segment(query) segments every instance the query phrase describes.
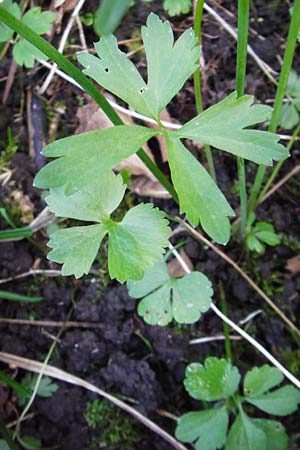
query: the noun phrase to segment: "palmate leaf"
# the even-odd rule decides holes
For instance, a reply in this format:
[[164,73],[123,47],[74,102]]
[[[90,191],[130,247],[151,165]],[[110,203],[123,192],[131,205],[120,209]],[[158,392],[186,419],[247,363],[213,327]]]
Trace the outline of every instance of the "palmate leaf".
[[214,401],[228,398],[236,392],[240,381],[240,374],[237,368],[224,359],[220,359],[215,357],[207,357],[203,366],[201,363],[194,363],[189,365],[186,370],[186,377],[184,381],[184,385],[190,396],[196,399],[206,401]]
[[244,412],[240,412],[233,424],[230,430],[227,440],[225,450],[267,450],[267,440],[265,432],[256,424],[254,420],[250,419]]
[[57,158],[41,169],[35,178],[34,185],[40,188],[51,188],[65,186],[65,191],[68,195],[74,193],[95,179],[114,167],[121,161],[137,151],[145,142],[158,132],[139,126],[126,126],[124,125],[97,131],[93,131],[61,139],[46,146],[42,152],[45,157]]
[[146,322],[152,325],[167,325],[173,318],[179,323],[193,323],[200,319],[201,313],[205,312],[210,308],[213,291],[210,281],[201,272],[193,272],[185,277],[172,279],[167,272],[167,267],[165,261],[160,261],[155,264],[152,271],[146,272],[143,279],[139,282],[129,281],[127,284],[129,290],[129,294],[134,298],[140,298],[144,297],[139,304],[138,309],[138,313],[142,316]]
[[16,43],[13,48],[13,56],[17,64],[21,66],[23,65],[28,68],[33,68],[36,59],[47,60],[48,58],[38,49],[33,45],[24,39],[20,39]]
[[44,34],[50,31],[51,25],[54,21],[56,17],[55,13],[48,11],[42,12],[40,7],[35,7],[26,12],[22,18],[22,22],[26,25],[31,28],[31,30],[40,35]]
[[244,129],[264,121],[269,118],[272,111],[270,107],[263,105],[253,105],[253,96],[244,96],[237,98],[236,92],[234,92],[220,102],[201,113],[174,133],[177,137],[190,139],[211,145],[217,148],[254,162],[258,164],[268,165],[272,165],[273,160],[280,160],[289,157],[287,149],[278,142],[280,138],[277,134],[263,131]]
[[212,450],[221,449],[225,443],[227,432],[229,419],[227,409],[223,407],[222,408],[210,409],[197,412],[189,412],[180,417],[176,430],[176,438],[183,442],[191,443],[196,441],[195,446],[196,450]]
[[160,258],[168,244],[168,236],[170,231],[163,213],[149,204],[141,204],[131,209],[125,216],[121,222],[114,222],[109,215],[114,211],[121,201],[125,191],[121,176],[116,176],[110,171],[72,195],[65,195],[63,187],[51,189],[50,194],[46,199],[50,210],[59,216],[68,217],[81,220],[101,222],[95,225],[81,226],[58,230],[52,234],[48,246],[53,249],[47,256],[51,260],[63,264],[62,271],[63,275],[70,275],[74,274],[76,278],[88,273],[98,251],[104,236],[108,234],[108,264],[110,276],[122,282],[128,279],[142,279],[145,270],[150,269],[154,262]]
[[83,53],[78,56],[78,60],[85,68],[84,72],[95,80],[102,86],[122,99],[140,113],[148,115],[158,120],[159,114],[182,87],[186,80],[191,76],[198,66],[199,54],[199,49],[193,29],[185,31],[175,44],[172,29],[168,21],[163,22],[154,14],[149,14],[147,22],[147,26],[142,28],[142,36],[148,64],[148,83],[145,82],[131,61],[127,58],[125,54],[119,51],[115,37],[111,35],[102,37],[95,47],[100,58]]
[[220,244],[226,244],[230,237],[230,223],[227,216],[234,216],[234,212],[224,196],[208,173],[204,168],[184,146],[179,139],[172,139],[172,133],[167,134],[167,143],[169,163],[171,171],[172,180],[179,198],[180,210],[186,213],[188,219],[193,226],[197,226],[199,222],[208,235]]

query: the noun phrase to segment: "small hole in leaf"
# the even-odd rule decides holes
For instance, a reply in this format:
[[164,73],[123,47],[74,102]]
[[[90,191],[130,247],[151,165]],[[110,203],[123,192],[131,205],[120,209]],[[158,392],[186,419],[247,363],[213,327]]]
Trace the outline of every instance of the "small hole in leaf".
[[280,431],[282,427],[282,425],[281,424],[277,424],[275,428],[276,431]]
[[109,68],[106,67],[104,70],[106,73],[109,73]]
[[140,90],[141,95],[142,94],[146,91],[146,87],[142,87]]
[[150,313],[150,311],[148,310],[144,313],[147,315],[151,314]]
[[164,314],[168,314],[168,312],[165,308],[164,313]]

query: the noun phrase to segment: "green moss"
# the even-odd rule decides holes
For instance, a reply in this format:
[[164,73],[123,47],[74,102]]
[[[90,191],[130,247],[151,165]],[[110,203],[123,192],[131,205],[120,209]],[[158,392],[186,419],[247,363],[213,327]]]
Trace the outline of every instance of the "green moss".
[[105,400],[101,399],[97,399],[92,402],[88,402],[86,405],[86,410],[84,416],[89,427],[94,433],[90,448],[96,448],[103,447],[109,450],[116,450],[122,448],[122,450],[135,450],[138,436],[137,432],[136,423],[131,417],[126,414],[120,409],[114,406]]

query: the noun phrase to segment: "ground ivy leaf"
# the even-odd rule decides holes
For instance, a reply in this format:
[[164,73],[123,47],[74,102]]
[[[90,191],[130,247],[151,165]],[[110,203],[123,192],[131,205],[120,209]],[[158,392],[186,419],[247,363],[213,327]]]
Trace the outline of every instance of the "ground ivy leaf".
[[84,274],[88,274],[89,271],[99,249],[101,243],[108,230],[101,224],[84,226],[61,229],[52,234],[48,246],[53,249],[48,255],[48,259],[58,263],[63,264],[62,270],[62,274],[66,276],[74,274],[76,278],[80,278]]
[[[5,0],[1,3],[1,7],[14,16],[15,18],[20,19],[21,15],[21,11],[19,5],[11,0]],[[13,36],[15,32],[9,27],[2,22],[0,20],[0,42],[8,42]]]
[[221,359],[214,357],[207,357],[203,366],[201,363],[194,363],[187,366],[186,373],[186,377],[184,381],[184,385],[190,396],[196,399],[206,401],[212,401],[225,399],[233,395],[237,390],[240,380],[240,374],[237,368],[225,359]]
[[116,38],[112,35],[102,36],[99,42],[94,44],[99,58],[87,53],[82,53],[78,55],[78,61],[86,68],[82,71],[89,76],[106,89],[116,95],[130,105],[137,111],[143,114],[151,115],[145,99],[145,93],[147,88],[145,82],[132,62],[128,59],[126,54],[120,51],[118,47]]
[[108,171],[91,183],[85,186],[79,191],[72,195],[66,195],[64,187],[50,189],[50,195],[46,196],[46,201],[51,212],[55,213],[57,217],[66,217],[86,221],[92,221],[99,222],[108,218],[113,211],[118,207],[122,200],[126,189],[121,176],[116,176],[112,171]]
[[138,312],[148,324],[166,326],[173,318],[179,323],[193,323],[200,319],[201,313],[205,312],[210,308],[213,291],[211,284],[205,275],[199,272],[193,272],[182,278],[171,278],[168,273],[166,263],[161,260],[156,263],[151,271],[145,273],[144,277],[141,281],[135,282],[130,280],[127,284],[129,291],[129,295],[135,298],[140,298],[144,297],[139,304],[138,308]]
[[147,59],[148,73],[148,89],[145,93],[154,117],[160,116],[159,114],[182,87],[185,82],[195,71],[199,65],[200,49],[197,45],[197,39],[192,29],[186,30],[174,44],[174,38],[171,26],[168,21],[162,22],[157,15],[152,13],[148,16],[147,25],[142,27],[142,36]]
[[296,411],[297,407],[300,402],[300,391],[293,386],[288,385],[274,391],[264,394],[249,398],[246,398],[247,402],[248,402],[265,412],[276,415],[283,416],[290,414]]
[[229,419],[227,410],[224,408],[211,409],[197,412],[189,412],[180,417],[176,430],[176,438],[181,441],[191,443],[197,441],[195,446],[197,450],[210,450],[221,449],[225,443],[227,432]]
[[245,413],[241,412],[237,417],[234,422],[230,430],[227,440],[225,450],[267,450],[267,440],[266,435],[262,429],[256,425],[254,421],[249,418]]
[[224,196],[206,170],[184,146],[178,139],[172,139],[170,132],[167,136],[167,143],[169,162],[171,172],[172,180],[179,198],[180,210],[186,214],[188,219],[193,226],[197,226],[200,222],[203,228],[209,236],[217,242],[222,244],[226,244],[230,237],[230,223],[227,216],[234,216],[234,212]]
[[252,419],[252,423],[253,423],[258,427],[265,433],[267,441],[266,450],[286,450],[288,446],[288,437],[285,430],[284,426],[279,422],[274,420],[260,419]]
[[51,30],[51,26],[54,21],[56,17],[55,13],[49,11],[41,12],[41,7],[35,7],[26,12],[22,18],[22,22],[26,25],[31,28],[31,30],[40,35],[44,34]]
[[264,131],[250,130],[245,128],[264,121],[269,118],[272,111],[270,107],[263,105],[253,105],[253,96],[244,96],[237,98],[236,92],[234,92],[220,102],[201,113],[174,133],[178,137],[183,138],[187,138],[211,145],[215,147],[259,164],[268,165],[272,165],[273,160],[280,160],[288,157],[289,153],[285,147],[278,143],[280,137],[276,134]]
[[75,192],[117,165],[121,161],[135,152],[149,139],[158,133],[141,126],[128,126],[124,125],[85,133],[58,140],[46,146],[43,151],[43,155],[49,157],[58,158],[49,163],[39,171],[34,180],[34,186],[41,188],[52,188],[66,185],[66,193],[71,194]]
[[247,373],[244,379],[244,395],[248,397],[254,397],[262,394],[281,383],[284,378],[283,374],[276,368],[268,365],[264,365],[261,367],[255,367],[249,371]]
[[16,43],[13,48],[13,56],[18,65],[23,66],[23,65],[28,68],[33,68],[35,63],[35,59],[48,60],[47,56],[45,55],[38,49],[33,45],[24,39],[20,39]]
[[130,209],[120,223],[115,222],[108,227],[109,237],[108,264],[110,276],[121,282],[131,279],[137,280],[142,279],[144,272],[152,267],[155,261],[159,259],[164,252],[164,248],[168,246],[168,237],[170,233],[168,222],[165,218],[164,213],[157,208],[153,208],[153,204],[141,204]]

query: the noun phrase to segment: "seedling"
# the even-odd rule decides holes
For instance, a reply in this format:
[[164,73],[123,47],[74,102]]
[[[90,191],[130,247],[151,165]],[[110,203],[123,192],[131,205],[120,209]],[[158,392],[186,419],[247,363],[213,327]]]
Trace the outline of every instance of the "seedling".
[[[189,77],[197,69],[200,51],[193,30],[186,30],[175,44],[170,22],[163,22],[154,14],[149,15],[146,27],[142,27],[142,36],[148,63],[148,79],[147,84],[129,59],[118,49],[116,39],[113,35],[103,36],[95,46],[99,57],[83,53],[78,56],[79,61],[85,68],[84,72],[105,88],[125,101],[137,111],[155,119],[160,128],[157,132],[140,126],[123,126],[86,133],[59,140],[45,147],[43,155],[56,159],[45,166],[35,178],[35,186],[51,190],[47,200],[50,210],[60,216],[101,222],[101,225],[59,231],[52,234],[49,244],[53,249],[48,258],[63,264],[63,274],[79,276],[89,271],[104,235],[109,233],[109,269],[111,277],[123,282],[128,279],[139,280],[161,255],[166,242],[167,232],[166,223],[162,213],[150,206],[141,205],[127,214],[131,218],[129,229],[125,215],[126,233],[121,225],[114,225],[108,216],[121,200],[124,190],[119,182],[109,172],[122,160],[137,151],[141,145],[157,134],[162,134],[166,140],[172,180],[179,198],[180,208],[194,227],[200,223],[206,233],[219,243],[226,244],[230,237],[230,225],[229,218],[234,212],[218,187],[205,169],[192,155],[180,140],[186,138],[207,144],[260,164],[271,165],[273,160],[280,160],[288,156],[286,149],[278,143],[279,135],[247,128],[263,121],[270,116],[271,108],[263,105],[254,105],[252,96],[237,97],[236,92],[200,114],[175,132],[166,131],[160,121],[160,113],[178,92]],[[107,206],[106,187],[110,192],[119,192],[118,200]],[[136,234],[137,243],[130,239],[134,222],[136,228],[143,231]],[[95,212],[95,204],[100,205],[99,212]],[[107,184],[107,177],[112,181]],[[114,182],[117,187],[110,187]]]
[[275,233],[274,226],[270,223],[263,221],[255,222],[256,217],[254,213],[250,213],[248,219],[246,230],[246,245],[249,250],[254,251],[260,254],[264,253],[265,249],[265,244],[269,246],[275,246],[279,245],[281,241],[281,237]]
[[[276,368],[265,365],[261,367],[255,367],[246,373],[243,385],[243,396],[238,391],[241,376],[237,368],[224,359],[209,357],[205,360],[204,365],[196,363],[189,365],[186,370],[186,377],[184,381],[185,388],[191,397],[204,402],[214,402],[211,408],[207,408],[200,411],[186,413],[179,420],[176,431],[176,437],[183,442],[195,443],[196,450],[212,450],[224,448],[228,450],[239,450],[243,449],[260,450],[286,450],[288,445],[288,438],[282,424],[278,421],[267,419],[256,419],[249,416],[245,411],[249,404],[268,414],[280,416],[285,416],[295,412],[300,401],[300,391],[289,384],[274,390],[283,380],[283,375]],[[234,415],[234,420],[229,431],[229,418]]]
[[[28,68],[32,68],[36,59],[46,60],[47,58],[44,54],[26,40],[19,35],[13,36],[15,35],[14,31],[2,22],[0,22],[0,42],[9,42],[13,43],[13,56],[17,64]],[[11,0],[4,0],[1,6],[11,13],[15,17],[20,20],[24,24],[28,26],[39,35],[42,35],[50,31],[52,23],[55,19],[55,14],[51,12],[41,12],[41,7],[36,7],[31,9],[22,15],[20,6]]]
[[[25,396],[24,393],[17,392],[17,397],[19,405],[23,406],[27,403],[31,396],[36,384],[38,376],[27,373],[21,381],[21,385],[29,392]],[[51,379],[45,376],[41,380],[37,391],[37,395],[44,398],[48,398],[53,396],[59,387],[56,383],[53,383]]]

